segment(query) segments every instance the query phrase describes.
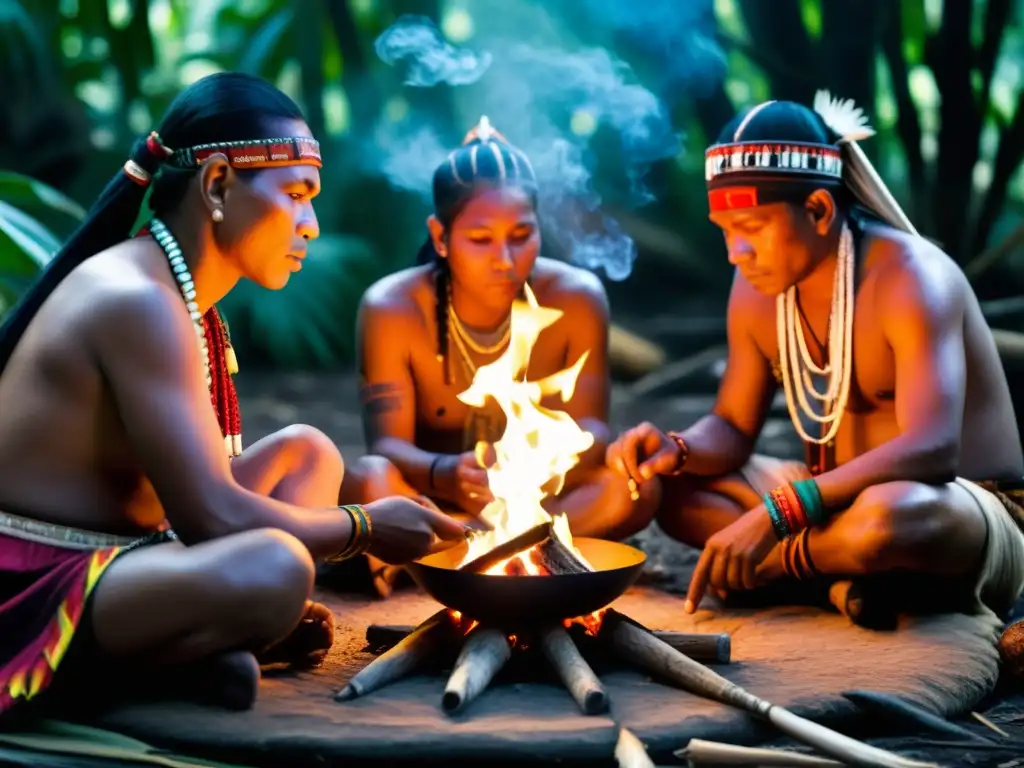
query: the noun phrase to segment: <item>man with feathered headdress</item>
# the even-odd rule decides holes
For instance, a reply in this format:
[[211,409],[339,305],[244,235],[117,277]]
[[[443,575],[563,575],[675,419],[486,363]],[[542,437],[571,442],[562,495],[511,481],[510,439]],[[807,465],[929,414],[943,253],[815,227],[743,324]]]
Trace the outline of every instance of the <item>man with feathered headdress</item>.
[[[1024,587],[1024,536],[1021,532],[1024,462],[1008,386],[990,331],[967,279],[952,259],[919,235],[856,143],[874,134],[859,108],[819,91],[813,109],[790,102],[768,101],[735,118],[705,155],[711,221],[722,230],[736,274],[728,305],[728,364],[713,412],[682,433],[663,433],[646,423],[625,433],[608,449],[608,464],[641,483],[660,477],[663,496],[658,522],[668,534],[704,550],[689,588],[687,610],[693,611],[709,587],[723,597],[768,584],[830,586],[832,602],[862,624],[891,624],[898,610],[924,608],[922,594],[940,598],[929,608],[1007,612]],[[803,462],[783,461],[752,453],[778,385],[807,452]]]

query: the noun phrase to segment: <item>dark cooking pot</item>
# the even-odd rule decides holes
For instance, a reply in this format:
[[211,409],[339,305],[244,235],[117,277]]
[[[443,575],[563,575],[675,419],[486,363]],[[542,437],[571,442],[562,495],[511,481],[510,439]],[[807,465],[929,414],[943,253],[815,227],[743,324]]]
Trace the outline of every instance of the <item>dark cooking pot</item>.
[[607,606],[624,593],[638,578],[647,557],[642,551],[622,543],[577,537],[573,544],[594,568],[594,572],[546,576],[481,574],[458,571],[456,567],[466,555],[468,545],[464,544],[426,557],[407,566],[412,577],[429,595],[442,604],[484,624],[513,629],[520,627],[561,622],[566,619],[587,615]]

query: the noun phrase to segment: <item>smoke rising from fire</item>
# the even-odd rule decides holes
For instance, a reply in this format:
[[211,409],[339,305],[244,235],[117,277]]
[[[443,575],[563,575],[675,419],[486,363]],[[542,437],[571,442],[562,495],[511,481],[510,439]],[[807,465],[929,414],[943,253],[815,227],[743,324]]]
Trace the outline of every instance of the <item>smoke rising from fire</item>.
[[[601,212],[602,196],[620,206],[637,208],[655,199],[646,178],[652,165],[680,153],[681,137],[672,124],[664,94],[721,76],[725,64],[710,35],[709,0],[657,0],[625,8],[616,0],[571,0],[532,5],[478,2],[471,4],[475,34],[464,48],[451,44],[428,17],[409,15],[401,17],[376,40],[377,56],[395,68],[406,87],[427,88],[443,83],[458,87],[453,94],[465,133],[483,115],[514,144],[528,155],[538,177],[545,231],[574,263],[620,281],[630,276],[637,254],[636,245],[615,220]],[[433,171],[455,147],[443,140],[435,117],[412,111],[401,120],[381,119],[369,161],[395,186],[429,197]],[[580,44],[571,30],[585,27],[590,37],[638,42],[658,52],[665,65],[657,67],[655,91],[644,86],[631,68],[605,47]],[[616,166],[597,169],[595,143],[601,141],[603,161]]]

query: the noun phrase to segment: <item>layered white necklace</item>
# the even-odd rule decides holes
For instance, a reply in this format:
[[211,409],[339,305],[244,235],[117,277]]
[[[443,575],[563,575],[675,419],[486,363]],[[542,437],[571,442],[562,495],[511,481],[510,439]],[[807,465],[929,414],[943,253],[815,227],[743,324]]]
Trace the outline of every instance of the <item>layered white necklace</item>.
[[[829,443],[837,434],[848,401],[853,372],[852,351],[854,307],[854,269],[855,265],[853,237],[845,222],[841,231],[833,287],[828,336],[828,354],[824,366],[817,366],[810,354],[805,336],[804,326],[797,314],[797,291],[795,285],[777,297],[777,330],[780,365],[787,405],[792,423],[803,441],[819,445]],[[819,437],[811,437],[804,428],[800,413],[822,426],[824,433]],[[818,391],[812,376],[826,377],[827,386],[824,392]],[[811,399],[818,403],[818,409],[812,407]]]

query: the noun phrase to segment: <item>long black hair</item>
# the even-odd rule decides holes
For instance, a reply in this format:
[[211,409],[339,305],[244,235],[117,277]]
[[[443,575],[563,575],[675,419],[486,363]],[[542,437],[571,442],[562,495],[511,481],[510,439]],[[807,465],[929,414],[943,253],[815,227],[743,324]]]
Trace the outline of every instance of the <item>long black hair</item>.
[[[447,233],[454,221],[472,199],[482,191],[507,186],[515,186],[524,190],[536,209],[538,196],[535,172],[529,160],[523,152],[509,143],[501,134],[491,128],[486,118],[482,118],[478,126],[467,135],[461,147],[451,153],[435,170],[432,183],[434,214]],[[429,235],[417,254],[417,265],[433,264],[435,275],[436,317],[438,338],[437,357],[443,363],[446,384],[449,380],[448,365],[448,307],[451,276],[449,262],[437,252],[432,238]]]
[[[303,119],[303,114],[293,100],[265,80],[241,73],[218,73],[196,81],[174,99],[156,130],[163,144],[173,149],[182,149],[203,144],[271,138],[274,122],[284,119]],[[133,181],[120,168],[103,190],[84,220],[12,309],[0,327],[0,374],[4,369],[34,315],[63,279],[85,260],[128,238],[141,210],[148,188]],[[133,145],[129,158],[153,178],[149,204],[155,215],[161,216],[176,209],[183,199],[196,169],[163,165],[164,154],[152,150],[143,137]]]

